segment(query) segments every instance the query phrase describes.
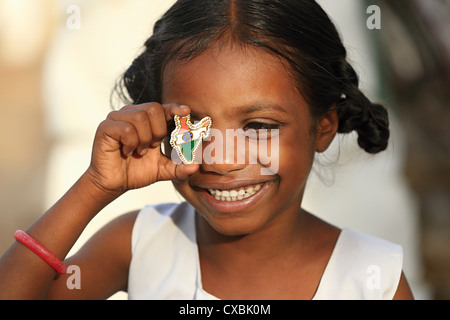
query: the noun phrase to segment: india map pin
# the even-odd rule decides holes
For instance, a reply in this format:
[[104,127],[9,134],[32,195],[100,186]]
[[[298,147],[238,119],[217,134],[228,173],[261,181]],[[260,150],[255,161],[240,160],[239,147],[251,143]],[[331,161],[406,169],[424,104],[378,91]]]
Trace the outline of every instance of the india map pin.
[[210,117],[206,117],[196,124],[191,124],[190,115],[183,117],[175,115],[174,119],[176,127],[175,129],[171,134],[170,144],[176,151],[182,162],[187,165],[194,163],[195,157],[195,152],[203,139],[208,138],[210,134],[210,129],[212,125],[212,121]]

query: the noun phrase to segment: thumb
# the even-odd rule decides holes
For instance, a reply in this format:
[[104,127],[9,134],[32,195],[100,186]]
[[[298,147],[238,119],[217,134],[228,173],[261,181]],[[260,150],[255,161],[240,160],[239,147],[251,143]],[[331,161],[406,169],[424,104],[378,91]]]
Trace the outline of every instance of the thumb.
[[194,164],[186,165],[182,163],[181,164],[177,164],[173,162],[169,159],[164,157],[164,163],[160,170],[159,181],[178,180],[183,180],[188,178],[188,176],[194,173],[199,170],[200,164]]
[[199,170],[200,166],[199,164],[192,164],[188,165],[182,164],[178,164],[180,165],[176,165],[175,170],[175,179],[179,180],[183,180],[188,178],[188,176],[193,174],[194,173]]

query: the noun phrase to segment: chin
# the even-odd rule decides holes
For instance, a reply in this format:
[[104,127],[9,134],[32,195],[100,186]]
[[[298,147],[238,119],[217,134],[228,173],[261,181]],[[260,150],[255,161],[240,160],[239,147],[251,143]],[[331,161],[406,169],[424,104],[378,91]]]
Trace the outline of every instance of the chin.
[[257,232],[262,229],[263,229],[266,224],[265,218],[260,216],[261,212],[259,209],[259,214],[253,213],[228,214],[226,215],[209,213],[205,214],[199,213],[212,230],[223,236],[232,237],[244,237]]

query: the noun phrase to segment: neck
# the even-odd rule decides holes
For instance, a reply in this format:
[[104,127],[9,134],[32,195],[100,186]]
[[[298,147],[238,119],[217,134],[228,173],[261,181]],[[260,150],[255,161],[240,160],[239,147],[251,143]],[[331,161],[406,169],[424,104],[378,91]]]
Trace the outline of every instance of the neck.
[[266,263],[269,261],[280,261],[276,258],[282,258],[288,256],[290,252],[298,251],[301,246],[301,236],[306,213],[296,207],[289,211],[281,214],[268,223],[264,228],[253,233],[239,236],[229,236],[221,234],[214,230],[205,219],[199,216],[197,223],[197,237],[201,258],[224,268],[235,268],[238,270],[243,266],[248,268],[252,265],[261,267],[261,263]]

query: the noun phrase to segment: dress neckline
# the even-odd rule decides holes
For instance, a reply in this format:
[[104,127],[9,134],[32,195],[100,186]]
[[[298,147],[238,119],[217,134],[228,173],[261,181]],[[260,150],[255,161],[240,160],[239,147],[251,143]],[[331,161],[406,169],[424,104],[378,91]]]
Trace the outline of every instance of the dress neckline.
[[[222,300],[204,290],[202,281],[198,242],[194,240],[195,251],[196,255],[195,258],[197,274],[196,281],[196,289],[195,300]],[[345,236],[349,230],[347,229],[342,229],[340,232],[335,244],[332,252],[322,275],[319,281],[319,283],[312,299],[315,300],[317,296],[319,296],[322,288],[325,285],[323,281],[330,269],[333,264],[333,262],[336,258],[337,253],[339,250],[340,244]],[[194,209],[194,239],[197,239],[197,231],[196,214]]]

